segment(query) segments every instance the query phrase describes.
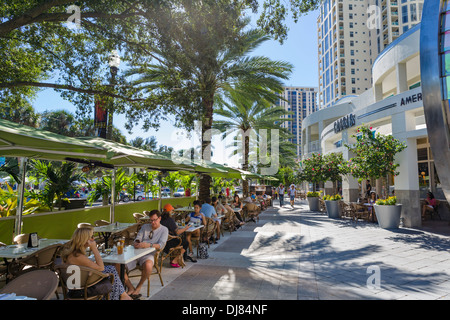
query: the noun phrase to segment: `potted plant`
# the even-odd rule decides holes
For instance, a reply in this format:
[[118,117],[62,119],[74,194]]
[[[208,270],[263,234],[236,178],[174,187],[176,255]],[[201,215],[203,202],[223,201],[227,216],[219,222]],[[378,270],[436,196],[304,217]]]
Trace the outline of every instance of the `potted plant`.
[[319,211],[319,194],[316,190],[316,185],[317,183],[325,181],[325,174],[324,176],[325,168],[325,164],[323,155],[319,154],[313,153],[310,158],[303,160],[301,165],[302,169],[298,176],[299,180],[311,182],[313,186],[313,191],[307,193],[307,197],[311,212],[312,211]]
[[325,204],[327,212],[329,218],[340,218],[340,212],[341,214],[340,207],[340,200],[343,198],[338,194],[332,196],[330,195],[326,195],[322,198],[325,202]]
[[319,202],[320,192],[315,192],[308,192],[307,194],[307,198],[309,205],[311,211],[319,211]]
[[356,137],[358,141],[353,145],[346,145],[346,147],[356,155],[349,162],[349,167],[352,175],[357,178],[366,178],[371,177],[375,179],[385,179],[385,196],[386,200],[378,200],[374,206],[380,227],[385,228],[398,228],[402,206],[396,203],[397,201],[396,197],[388,197],[389,183],[389,175],[396,177],[399,173],[397,170],[400,164],[395,163],[395,157],[397,153],[401,152],[407,147],[405,143],[396,139],[391,135],[382,135],[373,131],[372,127],[367,128],[362,126],[358,128]]
[[381,199],[377,200],[374,206],[376,216],[380,227],[386,229],[395,229],[399,228],[401,214],[402,206],[401,204],[396,204],[397,200],[395,196],[393,196],[386,199]]

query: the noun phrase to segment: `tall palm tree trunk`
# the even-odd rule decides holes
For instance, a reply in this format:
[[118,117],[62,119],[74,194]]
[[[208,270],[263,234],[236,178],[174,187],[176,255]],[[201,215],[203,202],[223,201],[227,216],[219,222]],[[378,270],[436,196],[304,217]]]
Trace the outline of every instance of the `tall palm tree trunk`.
[[[202,123],[202,139],[201,152],[203,160],[211,160],[211,131],[213,119],[213,95],[209,98],[204,100],[204,103],[206,111],[204,119]],[[210,195],[211,177],[206,174],[201,174],[200,178],[199,191],[199,201],[205,201]]]
[[[243,170],[248,171],[249,159],[249,141],[250,139],[248,135],[245,135],[244,138],[244,148],[243,152],[244,162],[242,168]],[[244,179],[246,180],[243,180],[243,198],[245,198],[247,197],[249,193],[249,189],[248,180]]]

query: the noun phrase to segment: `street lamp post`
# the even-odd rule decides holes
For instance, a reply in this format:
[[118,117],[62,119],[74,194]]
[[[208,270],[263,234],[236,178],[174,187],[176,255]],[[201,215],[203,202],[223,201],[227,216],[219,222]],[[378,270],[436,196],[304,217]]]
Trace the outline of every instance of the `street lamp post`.
[[[117,50],[113,50],[110,55],[109,58],[109,62],[111,77],[111,81],[110,83],[112,87],[115,83],[115,77],[117,74],[120,64],[120,58],[119,54]],[[112,140],[113,122],[113,115],[114,109],[112,105],[108,114],[108,122],[107,139]]]

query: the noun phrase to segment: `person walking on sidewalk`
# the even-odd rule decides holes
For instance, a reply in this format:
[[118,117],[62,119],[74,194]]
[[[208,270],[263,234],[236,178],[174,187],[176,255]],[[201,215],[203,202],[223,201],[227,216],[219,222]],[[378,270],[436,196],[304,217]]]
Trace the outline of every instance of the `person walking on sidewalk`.
[[288,194],[290,198],[290,203],[292,207],[293,208],[294,208],[294,204],[296,193],[295,185],[293,184],[291,184],[289,191],[288,189]]
[[284,188],[283,184],[280,184],[278,188],[277,189],[278,196],[280,203],[280,207],[282,207],[284,203],[284,198],[285,186]]

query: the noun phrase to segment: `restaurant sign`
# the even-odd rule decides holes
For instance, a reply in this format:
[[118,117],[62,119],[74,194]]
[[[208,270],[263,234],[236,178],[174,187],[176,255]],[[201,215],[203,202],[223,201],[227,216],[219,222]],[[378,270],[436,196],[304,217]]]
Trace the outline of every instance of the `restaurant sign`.
[[354,114],[350,114],[346,116],[345,116],[338,120],[334,122],[334,132],[337,133],[343,130],[351,127],[355,125],[356,123],[356,119]]

